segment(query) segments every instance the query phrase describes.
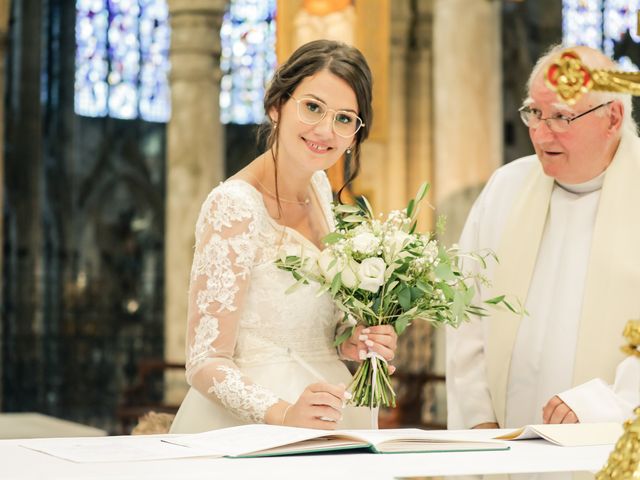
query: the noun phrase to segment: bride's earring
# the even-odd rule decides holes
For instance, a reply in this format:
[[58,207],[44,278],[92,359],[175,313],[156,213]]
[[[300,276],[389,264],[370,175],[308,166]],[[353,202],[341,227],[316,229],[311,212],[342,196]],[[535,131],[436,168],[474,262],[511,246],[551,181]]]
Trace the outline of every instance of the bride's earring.
[[347,148],[345,153],[348,155],[351,155],[352,151],[352,149],[353,148],[349,147]]

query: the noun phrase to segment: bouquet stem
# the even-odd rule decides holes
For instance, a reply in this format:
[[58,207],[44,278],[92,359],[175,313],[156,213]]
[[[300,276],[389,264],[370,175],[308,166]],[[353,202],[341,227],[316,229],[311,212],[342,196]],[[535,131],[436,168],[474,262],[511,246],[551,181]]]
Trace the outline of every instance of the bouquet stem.
[[350,387],[353,396],[350,402],[353,406],[380,407],[396,407],[396,395],[391,384],[387,362],[375,355],[362,362],[356,372]]

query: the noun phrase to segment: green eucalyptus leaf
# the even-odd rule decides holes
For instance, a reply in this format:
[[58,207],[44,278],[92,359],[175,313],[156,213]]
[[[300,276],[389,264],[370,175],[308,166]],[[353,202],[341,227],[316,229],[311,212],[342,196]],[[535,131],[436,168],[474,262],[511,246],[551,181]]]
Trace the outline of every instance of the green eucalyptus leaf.
[[417,287],[410,287],[411,300],[414,301],[424,296],[424,293],[421,289]]
[[300,288],[303,284],[303,283],[299,281],[293,284],[285,290],[285,294],[290,294],[294,292]]
[[423,200],[429,191],[430,189],[430,185],[428,182],[424,182],[419,188],[415,198],[416,198],[416,203],[417,203]]
[[330,290],[332,296],[335,296],[339,289],[342,284],[341,279],[341,273],[338,273],[333,279]]
[[410,317],[408,316],[401,316],[395,321],[394,326],[395,330],[398,335],[401,335],[410,324]]
[[345,204],[338,204],[334,209],[335,212],[346,213],[358,213],[362,211],[363,210],[359,207],[355,205]]
[[415,200],[413,199],[411,199],[408,204],[406,210],[407,217],[412,218],[412,216],[415,206]]
[[331,232],[322,239],[322,241],[325,245],[329,245],[333,244],[337,242],[343,238],[343,235],[337,232]]
[[501,296],[494,297],[485,301],[485,303],[493,305],[497,305],[503,302],[505,298],[505,295],[499,295]]
[[434,270],[435,275],[439,278],[447,282],[455,280],[455,276],[452,271],[451,266],[445,263],[441,262],[436,267]]
[[410,309],[411,307],[411,294],[410,289],[406,287],[398,291],[397,295],[398,299],[398,301],[401,306],[405,311]]
[[369,217],[372,218],[374,217],[374,213],[370,203],[369,203],[368,199],[364,196],[363,196],[359,198],[365,206],[367,212]]

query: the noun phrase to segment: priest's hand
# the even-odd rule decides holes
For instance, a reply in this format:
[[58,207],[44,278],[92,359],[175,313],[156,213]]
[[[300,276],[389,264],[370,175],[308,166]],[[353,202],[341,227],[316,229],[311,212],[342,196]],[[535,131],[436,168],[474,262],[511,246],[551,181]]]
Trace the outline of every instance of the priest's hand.
[[[388,362],[393,360],[397,346],[397,335],[392,325],[385,325],[366,327],[360,325],[355,328],[351,337],[341,344],[340,349],[341,356],[346,359],[356,361],[361,361],[365,359],[369,352],[375,352]],[[392,374],[396,368],[392,365],[388,365],[389,373]]]
[[[308,386],[302,393],[296,402],[287,406],[282,409],[280,425],[331,430],[336,430],[337,422],[342,419],[342,411],[345,401],[350,397],[350,393],[346,391],[344,384],[334,385],[327,383],[316,383]],[[277,405],[271,408],[277,408]]]
[[573,410],[557,396],[553,396],[543,408],[543,422],[547,424],[574,423],[579,423],[579,419]]

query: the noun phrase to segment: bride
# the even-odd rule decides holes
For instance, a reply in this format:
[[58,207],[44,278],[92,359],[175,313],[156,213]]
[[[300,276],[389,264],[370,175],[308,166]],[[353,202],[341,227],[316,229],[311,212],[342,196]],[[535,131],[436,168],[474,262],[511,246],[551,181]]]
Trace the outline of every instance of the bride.
[[393,359],[397,337],[391,326],[360,328],[337,350],[333,345],[339,316],[328,293],[317,297],[317,285],[308,285],[288,294],[284,292],[295,282],[290,272],[279,270],[274,263],[283,250],[297,254],[317,255],[323,247],[321,240],[333,227],[331,188],[324,172],[344,154],[355,161],[350,182],[358,172],[360,148],[371,128],[371,71],[359,50],[336,41],[320,40],[303,45],[277,70],[264,98],[268,150],[233,177],[213,189],[203,205],[196,226],[196,242],[189,293],[189,307],[186,348],[186,376],[191,387],[172,424],[171,433],[195,432],[249,423],[262,423],[324,429],[372,427],[369,409],[345,407],[351,375],[341,359],[360,361],[371,350],[389,360]]

